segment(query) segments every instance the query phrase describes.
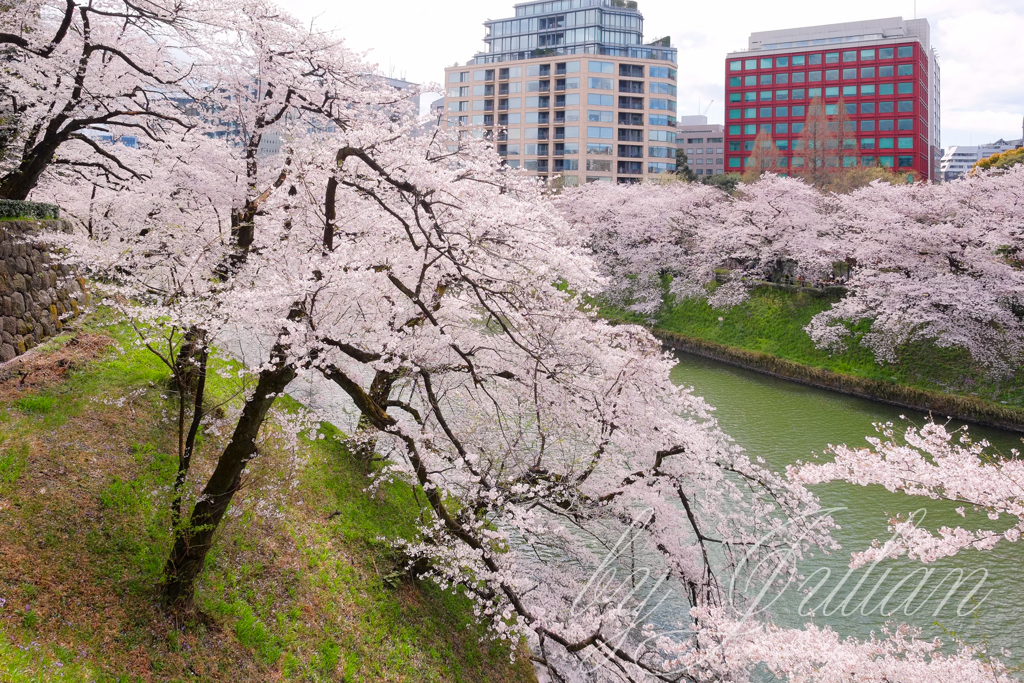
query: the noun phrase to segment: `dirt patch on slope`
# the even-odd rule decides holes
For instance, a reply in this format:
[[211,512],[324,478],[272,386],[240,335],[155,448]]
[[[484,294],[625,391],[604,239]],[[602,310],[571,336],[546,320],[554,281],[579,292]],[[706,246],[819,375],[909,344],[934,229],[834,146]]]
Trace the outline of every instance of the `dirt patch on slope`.
[[25,354],[0,365],[0,402],[19,397],[27,391],[36,391],[58,384],[66,379],[69,373],[84,366],[104,354],[106,350],[117,343],[112,339],[103,335],[80,333],[67,339],[55,350],[48,350],[46,345],[31,350]]

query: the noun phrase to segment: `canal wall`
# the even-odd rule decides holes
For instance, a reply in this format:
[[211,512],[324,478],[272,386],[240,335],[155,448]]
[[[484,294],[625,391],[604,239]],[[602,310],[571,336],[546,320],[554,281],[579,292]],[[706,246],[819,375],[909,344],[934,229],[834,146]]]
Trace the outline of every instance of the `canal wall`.
[[765,353],[741,349],[662,329],[655,328],[650,330],[665,346],[674,350],[715,360],[771,376],[848,395],[882,402],[910,409],[958,419],[988,426],[1024,433],[1024,409],[997,406],[973,397],[959,396],[923,390],[899,384],[842,374],[820,368],[800,364]]

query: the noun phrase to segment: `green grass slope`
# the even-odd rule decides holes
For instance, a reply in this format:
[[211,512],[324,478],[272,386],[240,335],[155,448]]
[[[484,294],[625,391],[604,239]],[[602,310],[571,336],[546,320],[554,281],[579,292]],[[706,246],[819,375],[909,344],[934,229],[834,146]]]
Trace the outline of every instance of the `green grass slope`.
[[[398,483],[367,493],[367,479],[329,429],[326,440],[293,442],[271,428],[260,444],[261,456],[250,465],[245,484],[219,536],[196,595],[201,614],[180,622],[161,610],[156,587],[169,546],[169,490],[175,468],[174,401],[167,391],[166,372],[147,352],[138,350],[115,328],[49,343],[15,372],[0,373],[0,681],[314,681],[534,681],[533,670],[525,656],[510,663],[510,645],[484,639],[467,600],[413,580],[400,571],[400,560],[380,536],[411,536],[419,507],[414,489]],[[191,479],[204,482],[224,437],[204,433]],[[239,387],[211,372],[210,401],[230,401]]]
[[[670,299],[654,319],[653,327],[745,350],[762,352],[805,365],[863,378],[894,383],[919,389],[973,397],[998,405],[1024,408],[1024,382],[1021,377],[999,380],[989,377],[961,350],[940,348],[930,343],[915,343],[899,350],[900,361],[895,364],[878,364],[870,351],[856,343],[850,343],[845,351],[833,354],[817,349],[803,328],[814,315],[830,307],[832,299],[803,292],[770,287],[761,287],[754,290],[747,302],[726,310],[715,310],[703,301],[694,299],[678,300]],[[615,309],[604,308],[603,312],[607,317],[645,324],[649,322]],[[866,322],[853,329],[855,333],[864,333],[869,326]]]

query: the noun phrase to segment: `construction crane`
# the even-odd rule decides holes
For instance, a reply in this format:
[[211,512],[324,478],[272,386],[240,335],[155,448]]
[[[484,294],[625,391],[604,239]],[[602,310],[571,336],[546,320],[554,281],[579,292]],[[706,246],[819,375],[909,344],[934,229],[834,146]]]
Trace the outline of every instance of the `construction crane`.
[[711,100],[711,101],[708,106],[704,109],[701,115],[706,116],[712,104],[713,104],[714,100]]

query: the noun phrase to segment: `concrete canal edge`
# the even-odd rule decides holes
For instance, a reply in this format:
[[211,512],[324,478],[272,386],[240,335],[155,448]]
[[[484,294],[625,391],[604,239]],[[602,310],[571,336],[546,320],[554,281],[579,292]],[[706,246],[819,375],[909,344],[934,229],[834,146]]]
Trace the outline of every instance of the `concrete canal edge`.
[[877,401],[909,409],[934,414],[938,420],[947,417],[1024,434],[1024,409],[997,406],[973,397],[961,396],[923,390],[894,383],[853,376],[792,362],[766,353],[741,349],[663,329],[648,328],[667,347],[677,351],[715,360],[770,376],[848,395]]

